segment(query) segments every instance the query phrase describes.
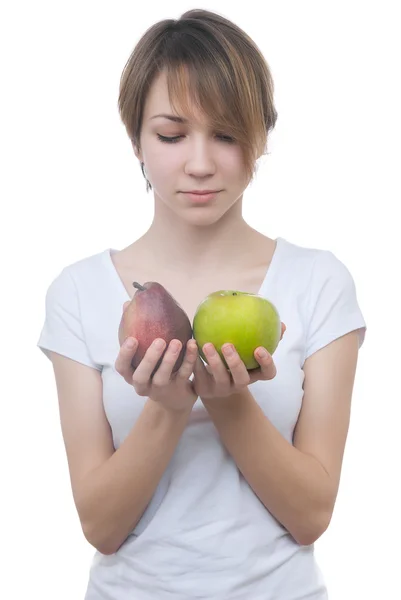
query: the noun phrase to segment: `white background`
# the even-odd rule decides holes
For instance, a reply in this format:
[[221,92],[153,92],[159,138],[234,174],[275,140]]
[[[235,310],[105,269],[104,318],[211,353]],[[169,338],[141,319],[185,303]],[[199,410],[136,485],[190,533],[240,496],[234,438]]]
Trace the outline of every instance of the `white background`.
[[399,578],[400,546],[399,441],[400,393],[400,218],[396,216],[400,198],[400,22],[396,15],[397,2],[248,1],[235,7],[231,0],[200,3],[174,2],[95,1],[4,2],[0,19],[1,69],[1,236],[1,426],[1,555],[0,595],[8,600],[31,598],[46,600],[78,600],[84,597],[93,549],[83,537],[73,502],[58,413],[53,367],[36,345],[44,319],[44,299],[47,288],[64,266],[109,247],[123,248],[142,234],[152,221],[152,194],[146,195],[144,180],[117,111],[119,76],[135,44],[150,25],[164,18],[176,18],[192,7],[218,11],[245,29],[259,45],[271,68],[276,87],[275,102],[279,117],[270,142],[270,153],[261,163],[257,179],[245,194],[244,207],[247,222],[271,237],[281,236],[294,243],[331,250],[348,266],[355,280],[359,302],[368,325],[366,340],[361,350],[354,392],[352,416],[338,501],[330,528],[316,544],[316,555],[329,588],[330,600],[385,600],[401,597]]

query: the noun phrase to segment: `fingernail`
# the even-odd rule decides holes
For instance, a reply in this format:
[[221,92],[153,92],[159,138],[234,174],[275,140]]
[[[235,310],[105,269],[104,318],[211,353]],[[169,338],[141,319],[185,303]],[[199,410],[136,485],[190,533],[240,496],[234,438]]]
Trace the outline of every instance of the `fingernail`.
[[135,343],[133,338],[127,338],[124,342],[124,347],[128,349],[132,349],[134,347]]
[[261,349],[258,349],[257,354],[260,358],[266,358],[268,355],[267,351],[263,348],[259,348]]
[[154,347],[158,350],[162,348],[164,345],[164,341],[161,339],[157,339],[154,343]]
[[170,348],[173,352],[178,352],[178,349],[179,351],[181,345],[180,345],[179,341],[176,340],[172,342],[171,341]]
[[228,356],[232,356],[234,353],[234,348],[231,346],[225,346],[224,349],[224,354]]
[[216,354],[216,350],[215,350],[213,345],[206,345],[204,348],[205,353],[211,357],[215,355]]

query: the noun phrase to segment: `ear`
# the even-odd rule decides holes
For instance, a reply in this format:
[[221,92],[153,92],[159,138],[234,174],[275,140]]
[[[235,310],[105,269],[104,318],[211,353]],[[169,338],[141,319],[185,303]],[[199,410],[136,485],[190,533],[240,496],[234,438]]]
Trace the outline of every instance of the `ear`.
[[131,140],[131,141],[133,148],[135,156],[137,157],[140,162],[143,162],[142,155],[142,154],[140,150],[135,144],[133,140]]

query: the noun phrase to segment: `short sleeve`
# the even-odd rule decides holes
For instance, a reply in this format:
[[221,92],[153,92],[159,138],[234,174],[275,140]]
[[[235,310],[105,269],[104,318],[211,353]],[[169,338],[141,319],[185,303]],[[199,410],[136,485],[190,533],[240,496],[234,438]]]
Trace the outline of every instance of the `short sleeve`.
[[322,250],[316,258],[311,279],[309,301],[307,308],[307,319],[305,360],[314,353],[336,339],[354,330],[358,330],[359,338],[359,347],[363,345],[366,329],[366,324],[358,303],[355,284],[352,275],[346,266],[330,251]]
[[45,299],[45,321],[37,345],[50,360],[49,351],[53,351],[90,367],[101,370],[101,366],[97,364],[91,359],[85,339],[80,315],[78,294],[75,283],[66,267],[52,282],[47,291]]

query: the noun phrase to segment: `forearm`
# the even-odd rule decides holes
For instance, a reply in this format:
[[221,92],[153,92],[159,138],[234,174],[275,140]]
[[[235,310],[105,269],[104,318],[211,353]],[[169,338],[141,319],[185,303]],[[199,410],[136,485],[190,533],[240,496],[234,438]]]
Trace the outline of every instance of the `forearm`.
[[188,420],[190,410],[183,412],[170,412],[151,400],[148,400],[141,414],[128,436],[107,462],[88,475],[82,495],[79,499],[79,512],[85,535],[89,542],[102,553],[110,554],[116,551],[125,540],[140,519],[156,488],[172,456]]
[[225,446],[245,478],[263,504],[300,544],[307,545],[314,542],[327,528],[332,511],[333,491],[329,476],[319,462],[312,457],[301,452],[285,439],[267,418],[249,391],[244,393],[221,399],[204,402]]

